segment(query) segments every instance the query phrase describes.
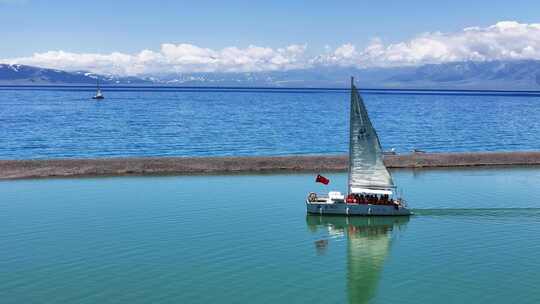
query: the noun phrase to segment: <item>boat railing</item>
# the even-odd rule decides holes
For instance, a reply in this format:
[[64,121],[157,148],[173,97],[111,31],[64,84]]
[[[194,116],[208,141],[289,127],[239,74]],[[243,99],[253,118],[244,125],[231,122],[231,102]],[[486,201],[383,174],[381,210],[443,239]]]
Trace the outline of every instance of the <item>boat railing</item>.
[[308,194],[307,200],[312,203],[323,202],[328,202],[329,196],[324,194],[320,194],[313,192],[312,192]]

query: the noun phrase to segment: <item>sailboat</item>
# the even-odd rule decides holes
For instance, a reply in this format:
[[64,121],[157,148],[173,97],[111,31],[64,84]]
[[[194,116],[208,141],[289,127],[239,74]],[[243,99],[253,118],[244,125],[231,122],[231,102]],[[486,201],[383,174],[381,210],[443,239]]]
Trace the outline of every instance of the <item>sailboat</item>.
[[346,196],[337,191],[331,191],[326,195],[321,195],[311,192],[306,201],[307,212],[313,214],[335,214],[351,216],[356,215],[372,216],[381,215],[410,215],[411,213],[403,199],[397,196],[397,189],[388,170],[383,163],[383,153],[378,136],[369,118],[365,105],[354,84],[354,78],[351,78],[350,116],[349,149],[348,192]]
[[96,99],[100,100],[105,98],[104,97],[100,88],[99,83],[99,78],[96,78],[97,82],[97,88],[96,95],[92,97],[92,99]]

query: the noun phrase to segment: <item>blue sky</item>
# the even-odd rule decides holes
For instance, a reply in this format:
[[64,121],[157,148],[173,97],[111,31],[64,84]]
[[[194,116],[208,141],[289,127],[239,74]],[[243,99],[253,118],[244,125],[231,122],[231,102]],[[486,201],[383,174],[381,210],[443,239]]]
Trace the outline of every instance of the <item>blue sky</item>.
[[0,45],[0,57],[25,56],[34,52],[57,49],[86,52],[109,52],[113,51],[132,52],[147,48],[157,48],[164,42],[178,43],[183,42],[213,48],[254,45],[274,47],[306,43],[315,48],[327,45],[334,46],[349,42],[363,46],[373,37],[379,37],[388,43],[406,39],[421,32],[432,31],[453,32],[469,26],[487,26],[502,20],[514,20],[527,23],[540,22],[540,0],[515,1],[501,0],[406,1],[400,0],[376,1],[241,1],[237,0],[217,1],[200,0],[196,1],[121,1],[12,0],[0,1],[1,20],[0,33],[3,41]]
[[425,0],[349,1],[243,1],[239,0],[217,1],[200,0],[196,1],[126,1],[122,0],[104,1],[98,0],[88,1],[0,0],[0,38],[0,59],[28,57],[35,53],[61,50],[65,52],[103,54],[115,52],[134,54],[146,49],[159,52],[163,44],[186,44],[217,50],[227,47],[245,48],[251,45],[275,49],[295,45],[307,46],[305,52],[315,56],[327,48],[333,49],[349,44],[360,50],[369,46],[375,37],[385,46],[410,40],[426,32],[456,33],[470,26],[489,27],[500,21],[514,21],[524,24],[540,23],[540,1],[536,0],[477,0],[429,1]]

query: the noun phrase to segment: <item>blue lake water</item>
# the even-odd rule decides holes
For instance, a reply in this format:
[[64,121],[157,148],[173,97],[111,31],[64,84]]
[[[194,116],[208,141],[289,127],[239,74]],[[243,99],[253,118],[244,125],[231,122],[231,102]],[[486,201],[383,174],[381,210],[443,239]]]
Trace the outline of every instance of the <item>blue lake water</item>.
[[[125,89],[105,91],[107,99],[98,102],[89,98],[94,92],[81,89],[4,89],[0,91],[0,159],[106,157],[129,156],[198,156],[249,155],[329,154],[344,153],[347,149],[349,94],[345,91],[321,90],[312,91],[226,90]],[[436,94],[375,94],[367,92],[364,98],[385,149],[394,148],[401,153],[416,148],[432,152],[453,151],[489,151],[540,150],[540,97],[517,94],[460,95]]]
[[0,296],[4,303],[267,303],[540,303],[540,262],[540,168],[475,169],[394,171],[394,176],[417,215],[407,218],[354,218],[306,216],[303,201],[307,192],[342,188],[346,182],[346,174],[327,174],[332,183],[327,187],[314,183],[312,174],[101,178],[0,181]]

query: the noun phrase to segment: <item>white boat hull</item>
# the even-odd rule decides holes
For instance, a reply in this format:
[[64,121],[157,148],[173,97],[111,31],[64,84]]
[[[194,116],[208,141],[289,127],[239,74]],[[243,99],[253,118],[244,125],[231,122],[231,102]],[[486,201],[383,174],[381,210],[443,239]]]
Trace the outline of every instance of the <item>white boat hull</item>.
[[412,215],[408,208],[401,206],[398,207],[390,205],[353,204],[339,203],[326,203],[312,202],[306,201],[307,212],[310,214],[320,214],[354,216],[405,216]]

